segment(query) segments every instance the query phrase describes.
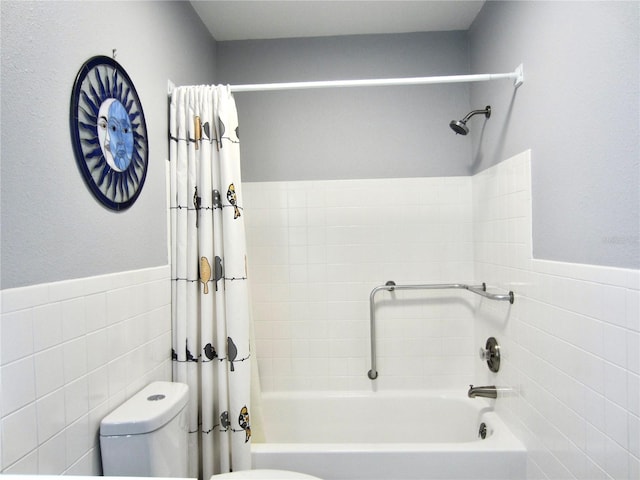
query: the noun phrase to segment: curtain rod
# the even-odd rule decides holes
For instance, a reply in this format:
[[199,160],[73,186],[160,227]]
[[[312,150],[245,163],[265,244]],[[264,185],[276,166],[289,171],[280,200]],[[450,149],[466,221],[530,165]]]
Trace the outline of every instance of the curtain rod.
[[346,87],[381,86],[394,86],[427,84],[450,83],[461,83],[487,81],[503,79],[514,79],[514,87],[519,87],[523,82],[523,68],[521,64],[514,72],[507,73],[464,75],[444,76],[377,79],[355,80],[320,81],[280,83],[237,85],[231,85],[229,89],[233,92],[245,92],[287,90]]
[[[459,83],[489,81],[503,79],[513,79],[515,89],[524,83],[523,65],[521,64],[512,72],[508,73],[440,76],[379,79],[351,80],[323,81],[295,82],[263,84],[229,85],[231,92],[247,92],[306,89],[375,86],[395,86],[428,84]],[[174,85],[169,81],[169,94],[173,92]]]

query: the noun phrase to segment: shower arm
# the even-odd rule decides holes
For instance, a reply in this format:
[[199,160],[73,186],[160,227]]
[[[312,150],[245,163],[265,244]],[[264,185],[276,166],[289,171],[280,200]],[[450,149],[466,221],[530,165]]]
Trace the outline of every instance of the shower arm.
[[475,115],[479,114],[483,114],[488,118],[489,118],[491,113],[491,109],[489,105],[484,109],[482,109],[474,110],[467,114],[461,121],[462,123],[466,123],[469,119]]
[[374,380],[378,377],[378,373],[376,369],[376,346],[375,323],[375,296],[377,292],[384,290],[391,292],[397,290],[435,290],[458,289],[463,289],[492,300],[501,301],[507,301],[512,305],[514,302],[514,295],[512,290],[505,294],[497,294],[486,292],[486,282],[479,286],[472,286],[464,284],[428,284],[406,285],[396,285],[394,281],[389,281],[384,285],[374,287],[369,296],[370,316],[370,332],[371,354],[371,368],[367,374],[369,379]]

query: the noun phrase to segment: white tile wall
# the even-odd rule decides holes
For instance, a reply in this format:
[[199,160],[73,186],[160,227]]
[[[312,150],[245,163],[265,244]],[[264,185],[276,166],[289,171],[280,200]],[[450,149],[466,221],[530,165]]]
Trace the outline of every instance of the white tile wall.
[[[393,279],[397,284],[456,282],[471,282],[473,278],[473,258],[471,178],[462,177],[306,182],[247,183],[243,185],[255,326],[262,385],[265,390],[371,389],[372,382],[366,377],[370,367],[369,344],[369,294],[372,288]],[[476,349],[472,347],[472,304],[467,295],[454,291],[440,293],[404,292],[377,294],[378,364],[380,388],[437,388],[466,386],[471,378]]]
[[[640,479],[640,271],[532,260],[531,229],[531,152],[525,152],[471,178],[441,178],[311,182],[249,183],[244,186],[253,305],[261,379],[265,390],[335,389],[354,390],[372,388],[365,372],[369,369],[369,323],[368,296],[371,288],[393,278],[397,283],[486,282],[494,291],[515,291],[515,305],[457,293],[445,296],[416,291],[411,297],[396,292],[394,301],[385,292],[377,303],[380,388],[458,387],[468,384],[496,384],[514,389],[502,394],[495,405],[529,449],[528,479]],[[493,375],[475,355],[488,336],[497,336],[502,346],[503,360],[500,373]]]
[[98,441],[99,421],[110,411],[151,381],[171,379],[170,351],[171,347],[170,268],[166,266],[142,270],[1,291],[0,342],[0,423],[0,469],[3,473],[100,475],[101,469]]
[[516,293],[516,302],[509,309],[484,301],[478,303],[476,318],[476,343],[481,343],[489,335],[495,335],[501,343],[504,360],[500,373],[492,374],[480,362],[476,366],[476,380],[512,387],[518,394],[497,400],[496,406],[527,445],[529,452],[529,478],[628,479],[640,478],[639,420],[640,408],[639,375],[640,271],[536,260],[531,256],[531,198],[530,181],[531,153],[525,152],[475,176],[473,180],[474,227],[476,275],[493,285]]

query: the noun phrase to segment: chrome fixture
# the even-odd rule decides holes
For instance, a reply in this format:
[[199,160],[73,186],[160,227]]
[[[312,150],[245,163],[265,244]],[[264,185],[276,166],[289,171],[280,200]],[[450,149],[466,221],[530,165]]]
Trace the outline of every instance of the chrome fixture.
[[501,301],[507,301],[512,305],[514,302],[514,294],[512,290],[506,294],[488,293],[485,282],[480,286],[473,286],[462,284],[430,284],[408,285],[397,285],[391,280],[384,285],[375,287],[371,292],[369,297],[370,313],[370,333],[371,355],[371,368],[367,374],[369,379],[374,380],[379,376],[376,367],[376,346],[375,323],[375,295],[378,291],[385,290],[391,292],[398,290],[425,290],[458,289],[464,289],[476,294],[492,300]]
[[468,396],[470,398],[480,397],[489,398],[493,398],[493,399],[497,398],[497,391],[496,386],[484,386],[474,387],[473,385],[469,385]]
[[466,125],[467,121],[472,117],[477,114],[484,114],[487,119],[491,116],[491,106],[487,106],[482,110],[474,110],[469,113],[461,120],[452,120],[449,125],[452,130],[457,134],[466,135],[470,132]]
[[485,348],[480,348],[479,356],[481,360],[486,360],[488,368],[493,372],[498,372],[500,365],[500,347],[497,341],[494,337],[489,337],[486,342]]

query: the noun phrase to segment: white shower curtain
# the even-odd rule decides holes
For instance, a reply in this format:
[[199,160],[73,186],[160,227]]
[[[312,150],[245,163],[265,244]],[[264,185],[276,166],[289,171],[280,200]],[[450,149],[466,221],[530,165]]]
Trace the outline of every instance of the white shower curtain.
[[190,458],[189,476],[207,480],[213,474],[251,468],[250,449],[251,428],[250,417],[250,314],[247,281],[246,246],[241,182],[237,112],[233,96],[226,86],[177,87],[172,93],[170,108],[170,129],[172,288],[173,381],[188,383],[190,390],[189,448]]

